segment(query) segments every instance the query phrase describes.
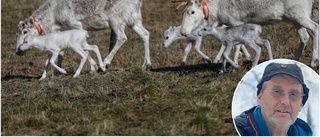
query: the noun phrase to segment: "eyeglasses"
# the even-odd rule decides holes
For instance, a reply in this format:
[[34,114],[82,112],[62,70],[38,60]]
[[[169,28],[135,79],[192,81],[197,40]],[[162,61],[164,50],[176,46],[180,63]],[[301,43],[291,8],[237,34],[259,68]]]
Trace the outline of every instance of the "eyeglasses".
[[[305,94],[298,91],[293,91],[288,93],[289,95],[289,100],[294,101],[292,102],[300,100],[304,95],[305,97]],[[273,90],[272,92],[271,90],[272,95],[274,98],[279,99],[283,98],[286,94],[285,92],[277,90]]]

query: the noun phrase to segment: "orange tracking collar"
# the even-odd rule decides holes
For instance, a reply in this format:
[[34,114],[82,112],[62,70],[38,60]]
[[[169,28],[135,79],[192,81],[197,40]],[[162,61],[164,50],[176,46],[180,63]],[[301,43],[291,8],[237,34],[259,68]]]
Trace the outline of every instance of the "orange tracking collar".
[[207,20],[209,16],[209,11],[208,6],[206,2],[207,1],[203,1],[201,5],[202,5],[203,10],[204,18],[205,19]]
[[39,35],[42,35],[43,31],[42,27],[41,27],[39,22],[38,21],[34,16],[33,19],[34,26],[38,32]]

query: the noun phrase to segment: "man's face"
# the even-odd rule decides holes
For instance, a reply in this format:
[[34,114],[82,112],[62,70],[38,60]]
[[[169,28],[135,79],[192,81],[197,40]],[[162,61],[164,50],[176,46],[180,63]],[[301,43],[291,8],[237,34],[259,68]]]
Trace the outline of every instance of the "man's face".
[[292,77],[287,75],[275,75],[268,81],[266,81],[264,91],[258,95],[258,103],[260,106],[262,115],[267,124],[275,127],[288,127],[293,124],[296,119],[298,114],[303,107],[302,102],[302,94],[303,96],[302,86],[299,81]]

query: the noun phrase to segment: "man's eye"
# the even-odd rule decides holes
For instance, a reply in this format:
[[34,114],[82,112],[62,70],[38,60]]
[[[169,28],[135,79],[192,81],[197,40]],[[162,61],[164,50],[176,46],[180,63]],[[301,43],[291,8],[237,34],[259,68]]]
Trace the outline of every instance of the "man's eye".
[[275,96],[282,96],[283,94],[283,92],[279,90],[274,90],[273,93]]
[[273,91],[276,93],[280,93],[280,91],[276,90]]
[[289,93],[290,96],[297,96],[297,94],[295,93]]

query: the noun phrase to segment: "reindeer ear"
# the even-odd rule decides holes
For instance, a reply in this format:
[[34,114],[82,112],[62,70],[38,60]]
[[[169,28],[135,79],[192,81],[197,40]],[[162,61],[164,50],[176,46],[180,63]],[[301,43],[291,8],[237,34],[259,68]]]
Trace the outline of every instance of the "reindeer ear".
[[31,16],[28,20],[28,22],[31,26],[32,25],[34,24],[33,19]]
[[22,29],[25,28],[25,23],[22,21],[20,21],[18,27]]
[[23,21],[19,21],[19,27],[22,23],[23,24],[25,23]]
[[29,17],[29,18],[25,20],[26,25],[31,26],[33,25],[33,21],[32,17]]

